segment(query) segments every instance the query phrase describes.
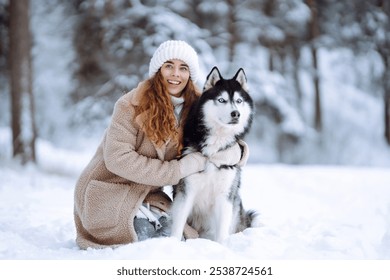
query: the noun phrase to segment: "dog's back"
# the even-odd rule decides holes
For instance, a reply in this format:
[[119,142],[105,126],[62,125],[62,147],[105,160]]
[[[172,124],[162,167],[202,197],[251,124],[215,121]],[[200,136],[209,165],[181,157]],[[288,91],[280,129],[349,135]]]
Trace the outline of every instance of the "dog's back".
[[[174,202],[172,208],[172,216],[173,222],[172,235],[180,238],[186,221],[197,230],[202,237],[222,242],[229,234],[241,231],[251,225],[255,213],[244,211],[239,193],[241,181],[241,170],[239,166],[234,166],[209,164],[203,172],[189,176],[181,180],[178,185],[174,187]],[[245,73],[241,68],[232,79],[226,80],[222,78],[217,68],[213,68],[207,78],[203,93],[199,99],[192,108],[188,116],[183,133],[184,154],[197,151],[203,153],[206,157],[211,157],[216,153],[232,146],[244,137],[251,125],[253,114],[253,102],[247,91]]]

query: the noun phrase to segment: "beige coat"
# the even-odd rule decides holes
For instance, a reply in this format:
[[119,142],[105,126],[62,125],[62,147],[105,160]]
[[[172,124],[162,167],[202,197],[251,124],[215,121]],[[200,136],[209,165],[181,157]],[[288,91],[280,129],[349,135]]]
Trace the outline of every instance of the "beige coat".
[[[139,88],[144,86],[144,81],[135,89],[123,96],[116,102],[111,122],[104,135],[103,139],[94,156],[81,175],[76,185],[74,200],[74,216],[77,233],[76,243],[83,249],[90,247],[100,248],[125,244],[137,241],[137,237],[133,225],[133,220],[142,202],[146,199],[153,205],[157,206],[164,210],[168,210],[170,205],[170,198],[160,191],[160,186],[177,184],[179,180],[190,174],[184,174],[178,160],[173,159],[177,156],[176,147],[171,143],[158,147],[147,138],[141,127],[147,112],[135,117],[134,107],[139,103]],[[197,233],[186,227],[187,237],[197,237]]]

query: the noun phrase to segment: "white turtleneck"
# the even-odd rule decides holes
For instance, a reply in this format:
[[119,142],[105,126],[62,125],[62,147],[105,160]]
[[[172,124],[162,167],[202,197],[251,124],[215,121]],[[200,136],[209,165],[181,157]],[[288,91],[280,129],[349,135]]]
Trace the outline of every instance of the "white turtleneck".
[[180,116],[183,106],[184,102],[184,98],[182,97],[176,97],[171,95],[171,100],[172,104],[174,107],[174,112],[177,120],[179,120]]

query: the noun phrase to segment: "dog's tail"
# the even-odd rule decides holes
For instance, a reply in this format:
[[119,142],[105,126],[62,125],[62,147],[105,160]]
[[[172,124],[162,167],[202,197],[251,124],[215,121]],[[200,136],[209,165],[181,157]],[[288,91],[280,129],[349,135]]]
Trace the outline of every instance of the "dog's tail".
[[257,212],[253,210],[245,211],[242,207],[241,209],[241,217],[237,230],[237,232],[240,232],[246,229],[246,228],[255,227],[261,227],[262,225],[260,221],[260,214]]
[[253,210],[249,210],[247,211],[246,212],[246,218],[248,227],[261,227],[262,225],[261,221],[260,220],[260,213],[257,212]]

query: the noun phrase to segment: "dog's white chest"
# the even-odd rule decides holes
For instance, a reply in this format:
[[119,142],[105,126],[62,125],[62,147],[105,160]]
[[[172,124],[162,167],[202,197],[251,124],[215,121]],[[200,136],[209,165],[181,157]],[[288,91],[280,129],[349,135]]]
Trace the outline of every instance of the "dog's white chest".
[[187,182],[187,186],[191,186],[188,191],[196,192],[198,194],[194,196],[203,201],[212,201],[217,195],[229,193],[234,180],[236,176],[236,169],[220,169],[216,168],[213,164],[209,164],[203,172],[196,174],[190,176],[186,178]]
[[[218,234],[215,232],[216,228],[216,224],[224,224],[223,228],[226,228],[225,234],[230,231],[232,221],[231,221],[233,205],[230,197],[232,190],[236,184],[238,170],[236,168],[218,169],[212,164],[210,164],[205,171],[189,176],[185,178],[185,197],[192,197],[191,202],[192,200],[191,206],[187,205],[192,209],[189,213],[188,220],[193,227],[199,232],[201,237],[208,238],[214,240]],[[227,220],[225,221],[225,216]]]

